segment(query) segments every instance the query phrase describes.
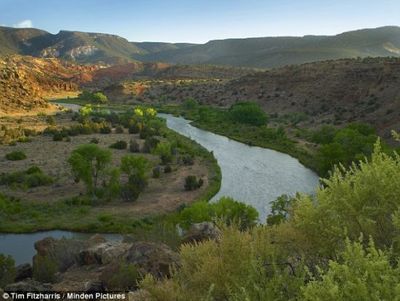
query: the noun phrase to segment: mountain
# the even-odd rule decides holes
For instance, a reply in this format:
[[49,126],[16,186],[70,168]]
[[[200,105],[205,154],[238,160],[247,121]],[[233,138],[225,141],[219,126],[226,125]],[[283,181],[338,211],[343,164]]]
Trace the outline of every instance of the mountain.
[[136,58],[143,61],[157,61],[182,64],[210,64],[266,68],[278,67],[287,65],[332,59],[346,58],[388,56],[400,56],[400,27],[383,27],[374,29],[367,29],[343,33],[335,36],[276,37],[238,39],[214,40],[202,45],[195,45],[187,47],[137,55]]
[[115,35],[95,33],[88,33],[72,31],[61,31],[57,34],[53,34],[35,29],[17,29],[4,27],[0,27],[0,40],[2,43],[0,47],[0,54],[17,54],[30,55],[40,57],[52,57],[72,60],[81,63],[97,63],[112,64],[133,61],[133,54],[145,53],[145,51],[139,48],[125,39]]
[[108,34],[71,31],[61,31],[57,34],[53,34],[37,29],[20,29],[5,27],[0,27],[0,55],[11,54],[20,54],[41,57],[55,57],[75,61],[79,63],[102,63],[108,65],[139,61],[146,62],[163,62],[171,64],[201,64],[259,68],[269,68],[332,59],[364,57],[393,56],[400,56],[400,27],[384,27],[373,29],[366,29],[348,32],[334,36],[275,37],[217,40],[202,44],[149,42],[131,42],[119,36]]

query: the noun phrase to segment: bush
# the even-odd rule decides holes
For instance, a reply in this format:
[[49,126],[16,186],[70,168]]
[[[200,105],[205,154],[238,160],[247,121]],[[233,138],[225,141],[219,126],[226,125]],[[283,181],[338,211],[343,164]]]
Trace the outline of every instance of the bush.
[[99,139],[96,138],[92,138],[90,141],[91,144],[99,144]]
[[164,169],[164,173],[171,173],[172,172],[172,168],[171,165],[167,164],[169,165],[166,165]]
[[223,197],[218,201],[214,203],[200,202],[194,204],[182,210],[179,215],[179,222],[184,228],[188,228],[192,224],[206,221],[219,220],[223,220],[226,225],[236,224],[239,225],[240,229],[246,229],[255,226],[258,220],[258,213],[255,208],[227,197]]
[[155,154],[159,155],[161,160],[161,162],[164,166],[165,165],[171,162],[173,157],[172,154],[172,148],[170,143],[168,142],[159,142],[153,152]]
[[100,133],[103,134],[110,134],[112,132],[112,128],[108,125],[103,125],[100,129]]
[[65,136],[64,134],[60,132],[55,132],[57,133],[54,133],[53,137],[53,141],[62,141]]
[[37,166],[33,166],[28,169],[24,171],[20,171],[6,174],[4,173],[0,175],[0,185],[5,185],[14,186],[22,188],[31,188],[48,185],[53,183],[53,179],[49,176],[43,173],[41,169]]
[[127,149],[128,144],[126,143],[128,142],[124,141],[121,140],[116,142],[111,145],[110,144],[110,148],[123,150],[123,149]]
[[149,165],[149,163],[147,159],[141,156],[135,157],[137,156],[128,155],[121,158],[121,171],[128,176],[128,182],[122,187],[121,192],[123,198],[127,201],[135,201],[139,197],[140,193],[144,190],[147,185],[147,175],[146,175]]
[[125,263],[118,263],[120,264],[115,263],[110,265],[105,268],[100,277],[100,279],[105,285],[107,290],[121,291],[136,290],[140,274],[135,265],[123,262]]
[[152,172],[153,178],[160,178],[161,173],[161,169],[160,166],[155,166],[157,167],[154,167]]
[[5,157],[7,160],[14,161],[23,160],[27,158],[26,154],[22,151],[14,151],[5,155]]
[[151,138],[146,138],[143,149],[143,151],[149,153],[153,151],[157,146],[160,142],[157,138],[153,137],[149,137]]
[[0,288],[3,288],[7,285],[14,282],[15,276],[16,276],[15,263],[12,257],[1,254],[0,255]]
[[258,104],[251,102],[240,102],[235,104],[231,107],[229,112],[231,117],[234,122],[242,123],[257,126],[265,125],[268,119],[266,114]]
[[181,159],[183,164],[186,165],[193,165],[194,163],[194,157],[192,155],[186,154],[184,155],[183,155]]
[[130,152],[135,153],[141,152],[140,151],[140,146],[138,142],[136,140],[132,139],[130,142],[129,147]]
[[184,187],[186,191],[190,191],[195,190],[199,188],[203,185],[203,181],[200,177],[200,179],[197,179],[197,177],[193,175],[190,175],[185,178],[185,182]]
[[135,124],[131,124],[129,127],[129,133],[132,134],[138,134],[140,131],[140,126],[139,128],[138,124],[134,123]]
[[116,129],[116,133],[120,134],[125,132],[124,131],[123,127],[119,126],[117,126]]
[[55,282],[56,278],[56,276],[55,275],[58,269],[56,262],[54,260],[47,256],[36,255],[34,259],[33,266],[33,278],[38,281],[41,282],[47,283],[51,283]]
[[53,116],[47,116],[46,119],[46,123],[52,126],[54,126],[56,124],[55,119]]

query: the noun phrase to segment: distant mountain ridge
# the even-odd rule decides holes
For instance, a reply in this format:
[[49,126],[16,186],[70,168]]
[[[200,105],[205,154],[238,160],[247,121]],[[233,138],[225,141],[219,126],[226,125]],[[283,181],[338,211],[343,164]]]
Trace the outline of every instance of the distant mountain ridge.
[[203,44],[150,42],[131,42],[117,35],[71,31],[61,31],[57,34],[53,34],[37,29],[20,29],[5,27],[0,27],[0,55],[9,54],[16,54],[31,55],[39,57],[53,57],[75,61],[81,63],[91,63],[118,64],[137,61],[148,62],[162,62],[176,64],[201,64],[224,65],[240,67],[270,68],[303,63],[333,59],[364,57],[375,57],[400,56],[400,27],[389,26],[372,29],[365,29],[347,32],[333,36],[276,37],[270,37],[239,39],[213,40]]

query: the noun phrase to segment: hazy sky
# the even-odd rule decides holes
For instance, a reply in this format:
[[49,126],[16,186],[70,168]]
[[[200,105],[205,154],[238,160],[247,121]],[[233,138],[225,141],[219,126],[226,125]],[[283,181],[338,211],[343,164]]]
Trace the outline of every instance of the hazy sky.
[[291,0],[128,0],[0,0],[0,24],[7,26],[40,28],[56,34],[61,29],[95,32],[115,33],[132,41],[150,41],[193,42],[202,43],[212,39],[289,35],[298,36],[309,34],[335,34],[354,29],[367,28],[389,25],[400,25],[400,0]]

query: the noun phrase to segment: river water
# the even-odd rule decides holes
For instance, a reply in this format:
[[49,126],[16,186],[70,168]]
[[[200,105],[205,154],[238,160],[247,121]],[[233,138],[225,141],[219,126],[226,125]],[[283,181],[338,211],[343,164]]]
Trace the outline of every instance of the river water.
[[[260,222],[265,222],[266,217],[270,211],[270,202],[283,194],[293,195],[297,192],[313,193],[318,185],[318,176],[312,171],[304,166],[296,159],[288,155],[272,150],[246,145],[222,136],[191,126],[189,121],[183,118],[165,114],[159,114],[159,116],[166,119],[169,128],[196,141],[208,150],[213,152],[221,168],[222,176],[221,190],[210,201],[215,201],[225,195],[255,207],[260,215]],[[49,236],[56,238],[64,237],[86,239],[94,234],[77,233],[57,230],[44,232],[21,234],[0,234],[0,253],[12,255],[17,264],[31,262],[32,257],[35,253],[34,242]],[[120,235],[105,235],[107,239],[112,240],[122,239]],[[71,110],[78,110],[79,106],[74,107],[68,106]]]
[[254,206],[258,211],[260,215],[260,222],[265,222],[266,217],[270,211],[270,202],[274,200],[279,196],[283,194],[293,195],[297,192],[313,193],[318,185],[319,178],[316,173],[302,165],[298,160],[286,154],[272,150],[258,147],[250,146],[216,134],[191,126],[190,121],[167,114],[159,114],[159,116],[165,119],[169,128],[181,134],[194,140],[213,153],[217,160],[222,172],[222,181],[220,191],[213,197],[212,201],[216,201],[223,196],[228,196],[245,203]]

